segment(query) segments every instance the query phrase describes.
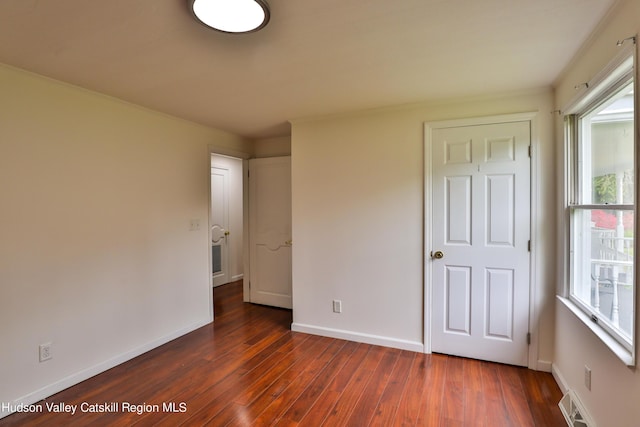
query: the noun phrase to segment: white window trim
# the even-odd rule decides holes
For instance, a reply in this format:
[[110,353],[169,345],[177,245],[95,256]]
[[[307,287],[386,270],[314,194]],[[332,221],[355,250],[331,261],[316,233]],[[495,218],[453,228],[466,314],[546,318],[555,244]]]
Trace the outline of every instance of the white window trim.
[[635,352],[629,350],[621,344],[598,324],[593,322],[588,315],[568,298],[561,296],[557,296],[557,299],[561,302],[580,320],[613,352],[618,358],[628,366],[635,366]]
[[[560,258],[564,261],[562,267],[564,284],[561,294],[556,297],[561,302],[583,323],[624,363],[628,366],[635,366],[640,324],[638,320],[640,309],[638,302],[638,279],[639,275],[637,266],[640,265],[640,243],[635,239],[634,278],[635,285],[633,290],[634,310],[634,316],[633,341],[629,347],[624,345],[601,325],[593,321],[590,315],[576,304],[570,294],[570,282],[571,256],[569,252],[571,245],[571,221],[569,213],[573,195],[572,181],[574,180],[571,154],[573,140],[569,138],[565,128],[563,173],[564,181],[563,219],[564,233],[564,245],[565,255]],[[640,141],[638,115],[638,99],[637,56],[636,52],[637,46],[635,42],[624,45],[616,56],[604,69],[588,82],[583,85],[584,90],[575,97],[561,112],[565,115],[571,115],[585,110],[598,99],[610,92],[612,83],[620,79],[622,75],[626,74],[625,65],[633,66],[633,74],[635,99],[634,104],[634,134],[636,146]],[[635,205],[640,207],[640,177],[636,176],[635,195]],[[635,210],[635,237],[640,226],[638,222],[638,213],[639,209]],[[635,170],[640,164],[640,149],[636,149]]]

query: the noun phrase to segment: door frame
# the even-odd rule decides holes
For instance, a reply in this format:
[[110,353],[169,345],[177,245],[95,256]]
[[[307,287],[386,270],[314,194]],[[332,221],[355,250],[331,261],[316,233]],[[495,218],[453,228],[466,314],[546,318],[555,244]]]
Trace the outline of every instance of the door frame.
[[[211,165],[211,176],[213,181],[213,169],[223,170],[226,171],[225,180],[225,187],[224,189],[226,200],[223,201],[223,208],[226,212],[223,213],[224,220],[223,225],[226,231],[228,232],[229,226],[229,204],[230,196],[229,192],[231,186],[229,181],[230,179],[230,169],[228,169],[219,164],[214,166],[213,156],[211,156],[212,160]],[[231,282],[231,275],[229,269],[230,264],[229,261],[229,244],[228,237],[225,236],[225,242],[220,246],[224,246],[221,250],[221,256],[222,272],[221,276],[224,276],[222,281],[223,283],[216,285],[216,278],[213,274],[213,286],[215,287]],[[211,202],[211,211],[213,206],[213,199]],[[210,223],[210,230],[212,225]],[[211,245],[213,248],[213,241]]]
[[249,281],[250,269],[248,251],[249,228],[248,225],[248,160],[251,156],[251,153],[227,148],[209,143],[207,151],[207,181],[208,207],[207,230],[208,262],[208,278],[209,306],[210,321],[214,321],[213,286],[213,271],[211,241],[211,211],[212,207],[211,192],[211,155],[219,155],[237,158],[242,160],[242,167],[243,183],[242,187],[243,195],[243,286],[243,301],[249,302]]
[[537,117],[537,112],[521,113],[426,122],[424,124],[424,204],[423,237],[424,245],[423,254],[424,308],[423,312],[424,322],[424,353],[432,353],[431,333],[433,309],[432,308],[433,297],[432,270],[429,254],[433,250],[432,246],[433,170],[431,161],[433,141],[433,131],[437,129],[526,121],[530,122],[531,142],[531,166],[530,170],[531,178],[531,198],[530,223],[532,246],[529,256],[530,260],[529,287],[529,330],[531,338],[528,353],[528,368],[537,370],[550,371],[550,366],[541,366],[538,360],[538,349],[539,345],[538,334],[539,313],[537,300],[538,296],[538,271],[537,254],[538,246],[536,242],[541,241],[535,219],[537,217],[539,202],[539,169],[537,152],[539,144]]

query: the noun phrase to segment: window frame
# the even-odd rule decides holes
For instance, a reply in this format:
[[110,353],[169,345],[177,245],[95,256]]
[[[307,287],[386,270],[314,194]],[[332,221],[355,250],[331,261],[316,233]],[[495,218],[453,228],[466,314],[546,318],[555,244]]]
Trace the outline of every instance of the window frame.
[[[636,237],[639,229],[638,218],[638,208],[640,189],[640,179],[638,171],[640,151],[638,147],[638,89],[636,47],[635,41],[628,46],[624,46],[620,53],[591,81],[582,85],[585,89],[563,110],[564,120],[565,161],[564,167],[565,185],[565,198],[564,209],[566,221],[565,240],[566,255],[564,265],[566,279],[562,301],[622,360],[629,366],[635,366],[638,319],[638,255],[639,244]],[[600,209],[607,211],[633,211],[634,224],[632,292],[631,337],[626,336],[621,328],[613,326],[605,316],[600,316],[593,306],[584,302],[573,293],[576,262],[575,242],[578,234],[575,230],[578,215],[577,211],[586,211]],[[584,204],[581,197],[583,189],[580,177],[581,147],[581,121],[630,84],[633,79],[633,143],[634,197],[633,204],[618,204],[596,203],[592,200]]]

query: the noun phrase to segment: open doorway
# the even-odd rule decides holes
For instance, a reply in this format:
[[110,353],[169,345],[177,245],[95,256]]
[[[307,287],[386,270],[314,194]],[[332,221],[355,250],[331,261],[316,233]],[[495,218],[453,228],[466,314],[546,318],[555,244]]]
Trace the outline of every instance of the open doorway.
[[243,185],[243,159],[217,154],[211,154],[211,192],[210,223],[212,274],[212,283],[214,287],[243,279],[244,275],[244,223],[243,202],[244,196]]
[[[261,140],[250,148],[246,145],[241,149],[232,149],[217,145],[209,145],[209,165],[211,171],[223,176],[225,172],[220,169],[228,169],[228,224],[220,225],[220,229],[215,230],[217,235],[213,236],[214,232],[213,227],[218,221],[211,217],[216,209],[221,209],[223,218],[225,210],[223,203],[221,208],[213,205],[221,197],[216,195],[216,186],[224,188],[223,177],[218,177],[216,182],[210,180],[209,248],[210,270],[209,268],[210,286],[211,315],[213,320],[213,291],[216,285],[243,280],[243,301],[252,303],[250,280],[251,273],[249,221],[250,217],[249,210],[249,158],[260,159],[287,156],[291,155],[291,138],[287,136]],[[224,248],[214,249],[214,237],[221,243],[226,243],[226,257],[223,261]],[[260,177],[259,181],[264,184],[268,181],[265,177]],[[285,245],[291,245],[290,235],[285,241]],[[221,277],[214,281],[214,272]],[[223,271],[227,265],[227,274]]]

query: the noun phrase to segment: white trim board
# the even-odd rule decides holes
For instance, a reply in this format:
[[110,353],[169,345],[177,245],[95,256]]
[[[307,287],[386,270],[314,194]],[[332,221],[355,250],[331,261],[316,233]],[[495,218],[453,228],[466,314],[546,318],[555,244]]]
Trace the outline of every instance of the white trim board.
[[551,368],[551,372],[553,377],[555,381],[559,387],[563,395],[566,394],[569,389],[568,384],[564,378],[564,377],[558,369],[557,365],[553,364]]
[[425,348],[422,343],[417,341],[402,340],[394,338],[343,330],[315,326],[311,325],[296,323],[292,323],[291,328],[292,331],[333,338],[340,339],[362,343],[394,348],[423,353]]
[[537,360],[537,364],[536,365],[535,370],[545,372],[552,373],[553,365],[553,363],[549,361],[543,360]]
[[538,113],[536,112],[526,112],[522,113],[518,113],[490,116],[475,117],[459,119],[446,120],[425,122],[425,129],[439,129],[457,127],[473,126],[491,124],[527,121],[533,121]]

